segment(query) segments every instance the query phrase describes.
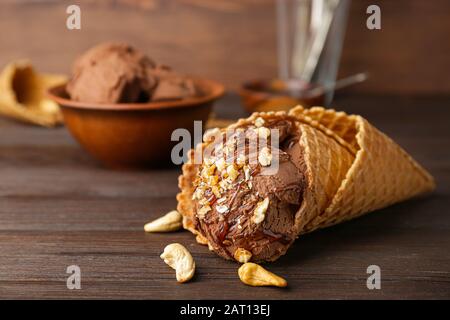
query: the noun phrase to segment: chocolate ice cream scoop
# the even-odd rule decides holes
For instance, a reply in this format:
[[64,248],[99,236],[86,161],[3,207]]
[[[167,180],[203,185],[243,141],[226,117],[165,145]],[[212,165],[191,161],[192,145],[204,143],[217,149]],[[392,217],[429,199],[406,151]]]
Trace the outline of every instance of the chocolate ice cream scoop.
[[157,79],[148,72],[155,67],[155,63],[141,52],[137,50],[129,45],[121,43],[105,43],[97,46],[89,50],[76,61],[73,68],[73,76],[67,86],[67,90],[73,100],[86,102],[103,103],[119,103],[147,101],[150,93],[157,83]]
[[151,75],[158,79],[158,83],[153,92],[151,98],[152,101],[158,101],[180,99],[197,96],[197,90],[192,80],[185,76],[180,75],[174,72],[170,67],[163,65],[159,65],[150,71]]
[[180,99],[197,96],[197,91],[192,80],[173,71],[169,67],[156,64],[142,52],[127,44],[121,43],[105,43],[94,47],[81,56],[74,64],[72,78],[66,88],[72,100],[97,103],[131,103]]
[[[214,141],[217,147],[210,158],[206,158],[200,167],[194,185],[195,228],[206,238],[212,249],[225,258],[236,259],[235,253],[243,249],[251,253],[251,261],[269,261],[278,258],[294,240],[296,236],[295,226],[295,214],[301,205],[303,192],[306,182],[304,175],[302,153],[297,146],[300,135],[294,124],[286,120],[269,122],[255,126],[240,127],[223,141],[224,136],[219,136],[219,141]],[[279,147],[270,144],[270,137],[275,129],[278,134]],[[278,160],[278,167],[270,166]]]

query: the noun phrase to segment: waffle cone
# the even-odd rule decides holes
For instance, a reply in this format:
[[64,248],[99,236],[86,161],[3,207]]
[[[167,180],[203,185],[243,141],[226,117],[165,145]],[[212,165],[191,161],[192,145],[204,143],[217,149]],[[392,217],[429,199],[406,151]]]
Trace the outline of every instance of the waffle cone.
[[62,116],[57,104],[45,97],[45,91],[49,88],[63,83],[67,80],[64,76],[47,74],[39,74],[35,72],[31,64],[26,61],[17,61],[6,66],[0,75],[0,114],[22,121],[48,127],[52,127],[62,123]]
[[[432,176],[414,160],[398,145],[388,137],[374,127],[364,118],[318,107],[307,109],[298,107],[291,110],[290,114],[309,124],[310,127],[327,132],[330,136],[334,135],[356,151],[354,159],[346,174],[328,206],[324,209],[319,207],[315,212],[321,212],[314,217],[300,224],[299,233],[309,232],[319,228],[330,226],[359,216],[367,213],[433,190],[435,186]],[[326,174],[310,161],[310,165],[317,168],[316,174],[319,178]],[[320,193],[313,192],[313,198],[320,198]],[[330,171],[332,177],[338,174]]]
[[[188,155],[188,161],[183,165],[182,169],[182,173],[178,179],[178,184],[181,192],[177,194],[177,203],[178,201],[177,209],[183,216],[183,227],[188,230],[195,234],[199,234],[198,233],[193,224],[195,210],[195,206],[192,200],[192,196],[194,191],[193,182],[196,176],[198,165],[195,165],[193,160],[195,151],[191,149]],[[199,144],[197,148],[201,148],[203,144]]]
[[295,222],[296,234],[302,233],[306,226],[311,222],[316,220],[330,205],[348,171],[354,161],[355,155],[331,136],[318,129],[306,124],[300,124],[300,129],[302,133],[301,138],[299,142],[303,148],[306,174],[308,183],[307,188],[304,193],[302,204],[296,216]]
[[[269,117],[288,118],[295,121],[301,133],[300,144],[303,150],[304,164],[302,168],[307,178],[307,186],[303,194],[303,201],[295,217],[294,233],[298,235],[335,224],[433,190],[434,186],[433,178],[399,146],[361,117],[318,107],[307,109],[296,107],[288,113],[283,112],[255,113],[246,119],[241,119],[227,128],[232,129],[251,123],[258,117]],[[193,184],[198,168],[193,159],[196,152],[200,152],[206,144],[202,143],[189,153],[189,160],[183,167],[183,173],[179,179],[178,210],[184,217],[184,227],[195,234],[200,235],[193,223],[194,219]],[[285,253],[288,247],[280,255]],[[270,260],[276,260],[277,256]]]

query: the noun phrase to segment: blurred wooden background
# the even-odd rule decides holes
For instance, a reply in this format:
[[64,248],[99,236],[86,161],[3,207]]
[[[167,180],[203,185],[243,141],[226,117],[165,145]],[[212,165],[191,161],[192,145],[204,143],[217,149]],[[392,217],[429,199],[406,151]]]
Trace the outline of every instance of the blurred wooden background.
[[[91,0],[69,1],[47,0],[1,0],[0,5],[0,66],[19,58],[31,58],[40,70],[67,73],[73,60],[77,55],[96,43],[107,40],[121,40],[130,42],[146,51],[155,60],[169,64],[182,72],[207,76],[224,82],[229,89],[236,89],[243,80],[256,77],[270,77],[276,75],[275,5],[273,0]],[[365,84],[354,87],[353,91],[361,93],[403,94],[450,94],[450,43],[449,39],[450,23],[450,0],[425,0],[353,0],[339,75],[344,76],[363,71],[369,71],[372,77]],[[78,3],[82,10],[82,31],[68,31],[65,26],[67,5]],[[382,31],[369,31],[366,27],[366,7],[371,4],[378,4],[382,11]]]

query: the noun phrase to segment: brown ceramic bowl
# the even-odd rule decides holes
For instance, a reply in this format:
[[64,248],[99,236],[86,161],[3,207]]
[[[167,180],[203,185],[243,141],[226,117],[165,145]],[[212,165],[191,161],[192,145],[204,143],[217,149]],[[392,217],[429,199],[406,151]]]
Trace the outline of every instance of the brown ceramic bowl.
[[313,89],[317,88],[319,86],[313,84],[305,83],[295,80],[297,83],[292,83],[298,90],[287,90],[283,82],[275,79],[273,80],[262,80],[254,80],[246,82],[242,85],[239,91],[241,98],[242,104],[245,110],[250,113],[255,112],[280,111],[286,111],[299,104],[305,107],[317,106],[323,104],[324,98],[323,94],[314,93]]
[[194,82],[202,95],[198,97],[185,99],[160,102],[138,103],[103,104],[87,103],[70,100],[64,85],[55,87],[49,90],[48,96],[60,105],[63,113],[65,123],[76,140],[93,156],[109,168],[118,169],[128,169],[161,166],[166,166],[172,163],[170,157],[172,148],[177,142],[171,142],[171,133],[178,128],[185,128],[193,135],[194,120],[201,120],[205,125],[214,102],[224,94],[224,86],[211,80],[193,78]]

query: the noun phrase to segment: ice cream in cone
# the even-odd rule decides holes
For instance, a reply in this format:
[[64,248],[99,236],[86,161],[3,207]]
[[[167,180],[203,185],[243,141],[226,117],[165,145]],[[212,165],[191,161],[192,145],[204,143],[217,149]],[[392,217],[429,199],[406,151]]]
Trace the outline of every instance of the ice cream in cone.
[[30,62],[26,61],[17,61],[6,66],[0,74],[0,114],[22,121],[48,127],[52,127],[62,122],[62,117],[58,105],[45,97],[45,93],[48,88],[65,83],[66,77],[60,75],[44,74],[40,74],[36,72]]
[[298,236],[316,229],[333,225],[433,190],[435,185],[432,176],[409,156],[403,149],[361,117],[318,107],[307,109],[297,107],[288,112],[256,113],[225,128],[211,132],[205,137],[205,141],[190,152],[189,160],[183,167],[183,172],[179,179],[178,210],[183,216],[184,227],[195,234],[214,251],[224,258],[236,260],[235,253],[245,250],[251,254],[250,260],[254,262],[273,261],[283,255]]

